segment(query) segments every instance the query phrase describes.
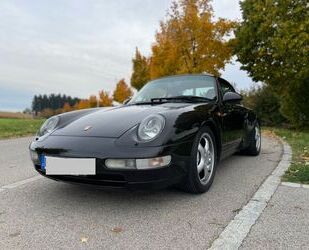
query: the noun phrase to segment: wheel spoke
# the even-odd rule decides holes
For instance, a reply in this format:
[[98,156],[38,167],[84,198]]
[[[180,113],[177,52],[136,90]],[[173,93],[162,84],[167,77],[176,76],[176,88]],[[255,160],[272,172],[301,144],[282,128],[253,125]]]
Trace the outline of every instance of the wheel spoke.
[[209,148],[209,142],[206,138],[205,141],[205,147],[204,145],[205,152],[207,152],[208,154]]
[[203,157],[201,157],[200,161],[197,167],[198,171],[198,173],[199,173],[203,170],[205,165],[205,161]]
[[200,152],[201,156],[202,158],[204,154],[205,156],[205,148],[200,144],[199,143],[198,150]]

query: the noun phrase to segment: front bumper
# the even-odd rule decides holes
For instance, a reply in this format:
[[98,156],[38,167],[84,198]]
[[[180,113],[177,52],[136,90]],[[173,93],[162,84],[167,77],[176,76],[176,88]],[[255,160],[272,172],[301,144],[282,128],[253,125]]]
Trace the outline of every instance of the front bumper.
[[[42,175],[51,179],[68,182],[90,185],[94,185],[102,187],[124,188],[135,189],[151,189],[164,188],[172,185],[181,182],[187,173],[187,168],[190,164],[190,155],[192,146],[192,142],[185,142],[176,144],[157,147],[122,147],[115,144],[115,139],[110,138],[78,137],[67,137],[51,136],[42,142],[35,141],[30,144],[30,150],[49,156],[59,157],[82,158],[96,158],[96,175],[88,176],[75,176],[67,175],[47,176],[39,164],[35,164],[35,169]],[[129,158],[135,158],[139,159],[157,157],[171,154],[171,162],[168,166],[156,169],[142,170],[120,170],[110,169],[105,166],[105,159],[110,158],[120,159]]]
[[184,176],[184,172],[177,168],[170,166],[164,168],[153,170],[146,170],[142,171],[138,170],[134,171],[126,171],[122,170],[112,171],[111,170],[97,171],[96,175],[86,176],[77,176],[63,175],[51,176],[53,175],[46,176],[45,171],[40,169],[41,166],[35,165],[35,169],[41,174],[46,177],[55,180],[89,185],[93,185],[101,187],[126,188],[131,189],[158,189],[167,187],[180,182]]

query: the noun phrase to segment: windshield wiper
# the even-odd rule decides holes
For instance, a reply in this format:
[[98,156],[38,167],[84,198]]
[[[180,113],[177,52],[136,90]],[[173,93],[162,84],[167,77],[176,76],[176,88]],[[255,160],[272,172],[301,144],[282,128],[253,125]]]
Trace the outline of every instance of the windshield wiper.
[[150,105],[154,103],[150,101],[146,101],[144,102],[137,102],[129,103],[126,105]]
[[191,96],[175,96],[171,97],[153,98],[149,101],[139,102],[128,103],[128,105],[147,105],[160,104],[170,102],[188,102],[192,103],[201,102],[207,102],[214,101],[214,99],[206,98],[207,97]]
[[168,97],[156,98],[152,98],[151,101],[153,103],[161,103],[175,101],[195,102],[206,102],[213,101],[213,99],[208,98],[204,97],[194,96],[174,96],[172,97]]

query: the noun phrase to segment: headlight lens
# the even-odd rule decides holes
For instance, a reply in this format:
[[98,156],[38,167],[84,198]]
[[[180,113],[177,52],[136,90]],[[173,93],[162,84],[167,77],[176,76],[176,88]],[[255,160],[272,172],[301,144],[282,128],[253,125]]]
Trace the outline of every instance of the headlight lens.
[[39,136],[43,136],[43,135],[51,133],[57,126],[59,121],[59,117],[57,116],[53,116],[55,117],[52,117],[45,121],[45,122],[40,129],[38,134]]
[[152,140],[153,139],[157,137],[162,131],[165,125],[165,119],[162,115],[156,114],[158,115],[151,115],[147,117],[143,120],[139,126],[138,131],[138,136],[141,140],[146,141]]

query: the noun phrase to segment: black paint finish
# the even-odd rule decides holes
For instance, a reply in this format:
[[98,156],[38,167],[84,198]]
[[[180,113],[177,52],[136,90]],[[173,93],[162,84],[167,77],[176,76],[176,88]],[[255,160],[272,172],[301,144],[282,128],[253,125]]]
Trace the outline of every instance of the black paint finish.
[[[248,145],[248,136],[257,121],[256,115],[250,110],[242,106],[239,101],[234,99],[223,102],[223,95],[220,90],[220,79],[216,79],[218,100],[201,103],[173,102],[139,105],[126,104],[118,107],[100,108],[70,112],[59,115],[60,121],[55,131],[43,138],[38,138],[30,144],[30,150],[47,155],[61,157],[86,158],[96,158],[96,164],[97,176],[46,176],[53,179],[77,183],[97,185],[107,187],[142,187],[161,188],[180,182],[186,175],[189,164],[193,141],[200,128],[208,125],[215,135],[219,160],[244,148]],[[105,167],[104,160],[108,158],[149,158],[167,155],[172,155],[172,161],[170,165],[161,169],[149,170],[110,170]],[[162,114],[166,119],[166,124],[159,137],[149,142],[143,142],[138,139],[137,132],[139,123],[150,114]],[[45,176],[39,165],[35,165],[36,171]],[[85,131],[86,126],[92,127]]]

